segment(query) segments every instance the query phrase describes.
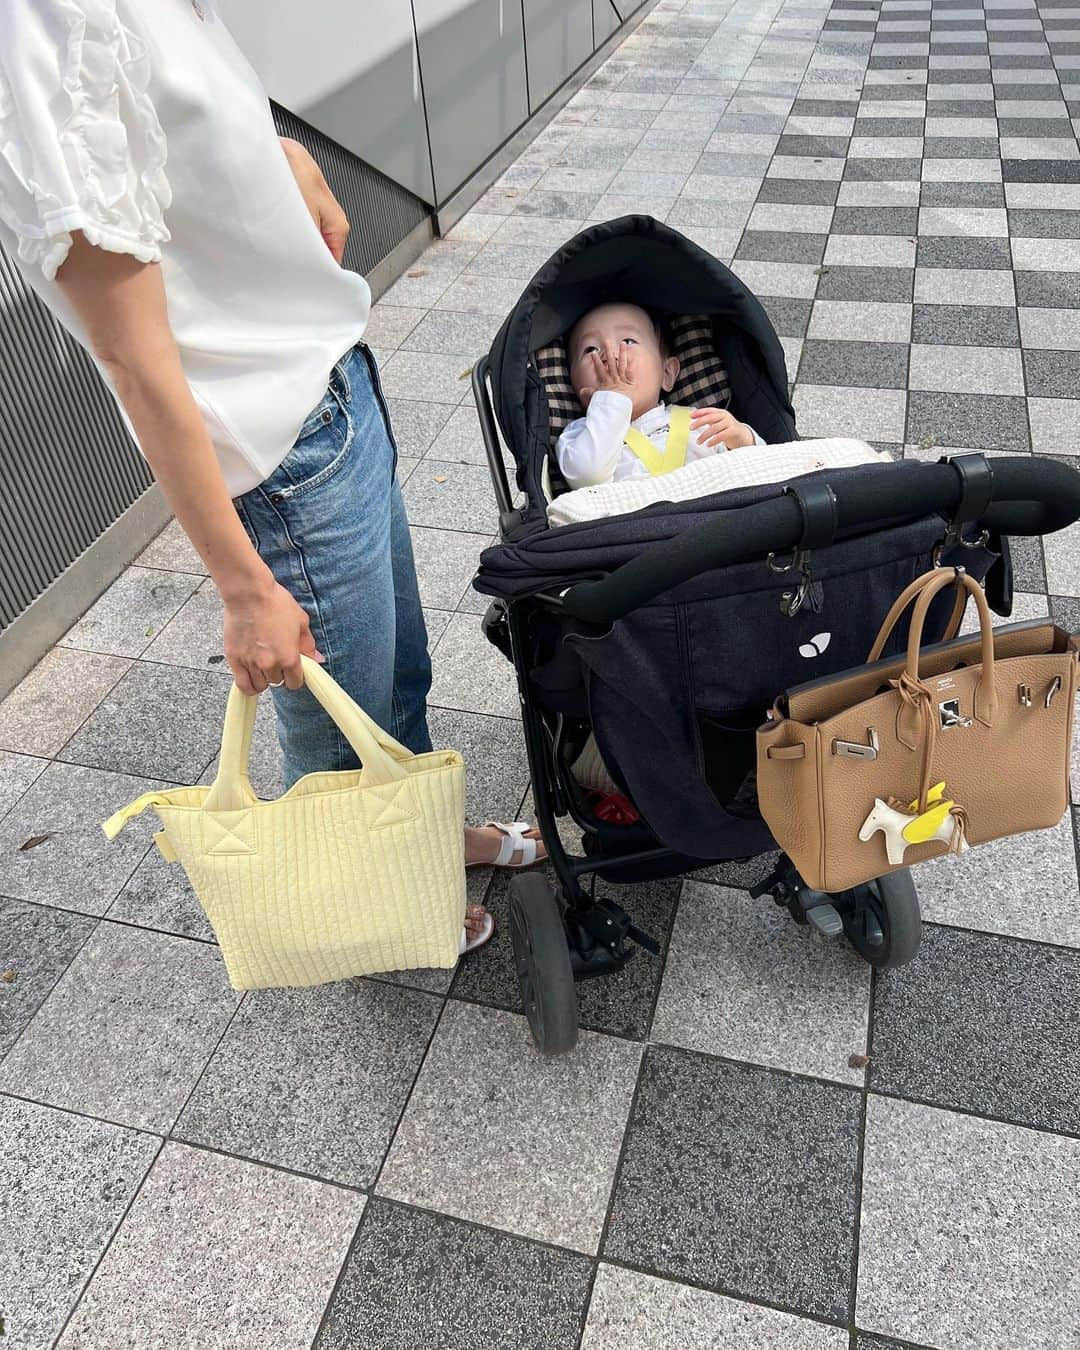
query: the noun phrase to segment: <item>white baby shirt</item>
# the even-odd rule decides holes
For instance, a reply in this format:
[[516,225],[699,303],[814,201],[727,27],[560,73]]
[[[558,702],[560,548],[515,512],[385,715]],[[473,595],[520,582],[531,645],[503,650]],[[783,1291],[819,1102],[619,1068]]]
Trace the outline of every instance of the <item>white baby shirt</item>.
[[[608,482],[650,476],[647,468],[625,443],[624,438],[631,426],[642,432],[656,448],[664,452],[670,425],[670,412],[667,405],[659,404],[631,422],[632,402],[629,396],[613,390],[597,390],[590,399],[585,416],[570,423],[559,437],[556,446],[556,456],[560,471],[571,489]],[[723,446],[711,447],[700,444],[697,432],[691,429],[685,463],[723,452]],[[755,444],[765,444],[752,427]],[[707,437],[710,430],[706,426],[701,433]]]
[[[71,246],[71,229],[82,229],[91,243],[161,265],[170,321],[188,382],[209,431],[231,496],[238,496],[264,480],[288,453],[307,414],[324,394],[334,363],[362,337],[369,313],[370,291],[364,278],[336,263],[310,214],[278,140],[266,91],[209,0],[3,0],[0,4],[0,242],[44,304],[89,351],[90,339],[54,277]],[[105,367],[93,358],[106,384],[116,393]],[[120,413],[137,444],[134,430],[121,404]]]

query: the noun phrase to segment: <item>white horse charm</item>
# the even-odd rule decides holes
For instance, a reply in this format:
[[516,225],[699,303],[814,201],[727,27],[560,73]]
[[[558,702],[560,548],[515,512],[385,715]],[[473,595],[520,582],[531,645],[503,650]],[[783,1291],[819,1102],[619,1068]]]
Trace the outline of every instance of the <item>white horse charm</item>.
[[946,843],[950,852],[962,853],[969,848],[965,835],[962,811],[954,801],[944,800],[945,783],[935,784],[927,795],[928,809],[920,815],[917,801],[905,809],[895,800],[875,799],[874,805],[859,831],[859,839],[867,843],[879,829],[884,834],[889,865],[901,865],[906,849],[911,845],[936,839]]

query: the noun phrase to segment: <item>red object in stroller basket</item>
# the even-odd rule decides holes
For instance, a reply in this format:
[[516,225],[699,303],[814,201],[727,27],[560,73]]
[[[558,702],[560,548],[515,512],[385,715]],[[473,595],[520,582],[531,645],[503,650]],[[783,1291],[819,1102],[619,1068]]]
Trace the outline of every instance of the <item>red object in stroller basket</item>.
[[[600,303],[618,301],[666,313],[682,366],[673,401],[694,406],[724,406],[773,444],[797,439],[782,347],[763,306],[728,268],[673,229],[644,215],[593,225],[562,246],[532,279],[473,374],[473,388],[499,510],[501,543],[483,553],[474,588],[493,599],[483,627],[517,669],[533,796],[558,890],[539,872],[510,882],[511,930],[523,1004],[535,1041],[546,1054],[567,1052],[578,1035],[574,980],[618,971],[638,946],[660,951],[613,897],[582,886],[583,877],[624,884],[755,858],[778,847],[757,807],[754,735],[780,691],[861,665],[892,602],[908,583],[935,565],[964,566],[1002,616],[1012,612],[1008,534],[1038,535],[1066,527],[1080,517],[1080,474],[1050,458],[967,455],[935,464],[907,461],[820,470],[780,483],[748,487],[553,529],[547,528],[547,490],[561,490],[553,452],[560,429],[581,412],[568,376],[564,337],[581,316]],[[922,933],[917,894],[908,872],[900,870],[836,895],[811,890],[783,854],[771,874],[750,876],[751,895],[768,895],[796,919],[831,937],[843,935],[870,964],[885,969],[911,960]],[[600,755],[627,794],[588,798],[590,822],[565,758],[565,720],[590,725]],[[945,591],[932,604],[923,633],[931,644],[953,635],[963,610]],[[584,854],[569,854],[555,823],[569,814],[583,830]],[[514,458],[525,504],[515,504],[505,472],[499,429]],[[907,622],[894,632],[885,656],[904,650]]]

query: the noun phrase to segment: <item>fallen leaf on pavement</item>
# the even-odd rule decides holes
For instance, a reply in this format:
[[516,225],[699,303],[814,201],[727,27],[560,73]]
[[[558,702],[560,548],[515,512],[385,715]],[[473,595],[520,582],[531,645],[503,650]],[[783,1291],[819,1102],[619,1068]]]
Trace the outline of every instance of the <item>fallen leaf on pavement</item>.
[[45,842],[52,837],[52,832],[47,832],[42,834],[33,836],[28,839],[20,846],[19,851],[27,851]]

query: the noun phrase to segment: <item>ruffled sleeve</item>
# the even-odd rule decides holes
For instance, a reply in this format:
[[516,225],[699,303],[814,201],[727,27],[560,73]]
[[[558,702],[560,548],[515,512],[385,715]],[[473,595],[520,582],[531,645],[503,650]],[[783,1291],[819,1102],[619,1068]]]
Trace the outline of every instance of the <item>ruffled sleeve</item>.
[[89,241],[111,251],[129,253],[143,262],[161,261],[161,246],[171,238],[163,216],[172,199],[166,172],[167,142],[150,95],[150,58],[143,40],[120,18],[116,0],[0,0],[0,218],[17,238],[19,259],[40,268],[51,281],[72,246],[71,230],[81,229]]

